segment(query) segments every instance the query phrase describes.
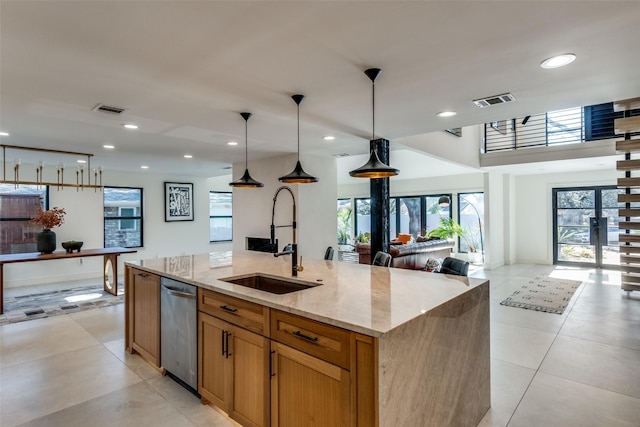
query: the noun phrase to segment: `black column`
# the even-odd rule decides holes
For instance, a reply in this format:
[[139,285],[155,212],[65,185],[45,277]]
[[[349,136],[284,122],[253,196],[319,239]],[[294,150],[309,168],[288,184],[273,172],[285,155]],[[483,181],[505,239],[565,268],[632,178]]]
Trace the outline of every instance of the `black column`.
[[[389,202],[389,178],[380,178],[376,179],[370,179],[371,232],[371,260],[373,261],[375,255],[378,251],[389,252],[390,243],[389,240],[389,231],[390,227],[389,220],[390,209]],[[380,160],[387,165],[389,164],[389,140],[383,139],[370,140],[370,150],[375,150]]]

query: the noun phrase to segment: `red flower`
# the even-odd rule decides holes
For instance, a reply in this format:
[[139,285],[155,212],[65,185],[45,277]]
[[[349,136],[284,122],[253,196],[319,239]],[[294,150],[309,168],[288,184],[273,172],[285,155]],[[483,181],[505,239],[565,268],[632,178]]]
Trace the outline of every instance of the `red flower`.
[[66,213],[64,209],[55,207],[51,209],[46,211],[39,209],[35,216],[31,218],[31,222],[41,226],[44,229],[51,229],[59,226],[64,223],[64,216]]

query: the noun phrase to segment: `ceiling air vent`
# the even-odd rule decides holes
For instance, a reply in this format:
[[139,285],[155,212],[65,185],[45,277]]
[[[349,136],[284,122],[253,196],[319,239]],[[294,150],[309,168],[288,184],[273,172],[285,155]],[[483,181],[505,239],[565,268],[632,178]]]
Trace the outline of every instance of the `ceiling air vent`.
[[511,93],[507,93],[505,94],[497,95],[485,98],[479,99],[473,101],[477,106],[482,108],[487,107],[494,105],[499,104],[515,101],[516,99]]
[[110,106],[102,104],[97,104],[92,110],[92,111],[96,111],[103,112],[111,114],[119,115],[126,111],[126,109],[118,107]]

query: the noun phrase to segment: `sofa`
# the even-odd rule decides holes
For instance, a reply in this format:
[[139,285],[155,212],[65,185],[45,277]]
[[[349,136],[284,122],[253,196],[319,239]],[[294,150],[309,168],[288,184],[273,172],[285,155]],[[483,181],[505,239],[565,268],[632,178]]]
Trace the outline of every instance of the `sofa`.
[[[420,270],[424,268],[428,258],[442,259],[450,255],[455,243],[454,239],[433,239],[429,240],[405,244],[393,245],[390,246],[390,254],[392,258],[391,267]],[[359,264],[371,264],[371,249],[369,243],[358,243],[356,245],[356,251],[359,255]]]

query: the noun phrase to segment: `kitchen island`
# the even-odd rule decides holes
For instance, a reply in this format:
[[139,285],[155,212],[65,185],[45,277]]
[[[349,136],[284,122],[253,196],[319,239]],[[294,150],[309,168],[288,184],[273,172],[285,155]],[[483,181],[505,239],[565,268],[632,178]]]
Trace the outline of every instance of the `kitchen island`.
[[[305,260],[304,268],[295,279],[291,277],[291,262],[287,257],[275,258],[270,254],[239,251],[154,259],[126,263],[126,344],[128,351],[138,353],[160,368],[162,364],[157,355],[159,315],[154,307],[156,278],[165,277],[198,286],[200,391],[204,401],[215,403],[243,425],[301,426],[308,425],[365,426],[476,426],[490,406],[489,285],[488,280],[320,260]],[[232,283],[228,279],[246,278],[257,273],[310,285],[307,289],[284,294],[276,294]],[[243,388],[242,377],[248,377],[250,386]],[[228,378],[217,386],[217,376]]]

